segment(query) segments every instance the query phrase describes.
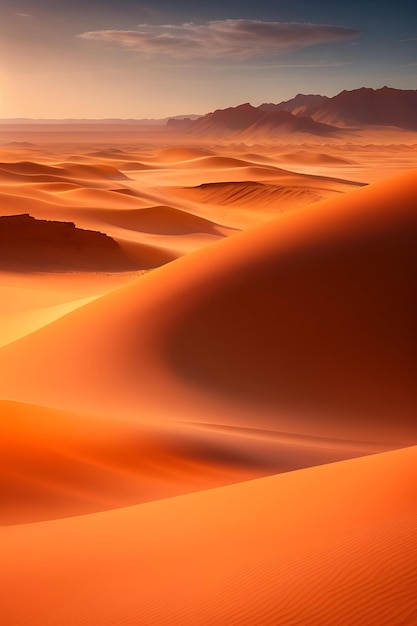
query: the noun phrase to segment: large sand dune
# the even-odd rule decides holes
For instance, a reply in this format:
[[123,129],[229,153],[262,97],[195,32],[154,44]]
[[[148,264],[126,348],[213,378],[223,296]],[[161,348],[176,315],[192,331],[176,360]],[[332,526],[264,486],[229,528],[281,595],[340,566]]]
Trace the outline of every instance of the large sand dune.
[[113,125],[4,126],[4,146],[0,146],[0,482],[0,624],[6,626],[109,625],[137,626],[233,624],[358,625],[416,624],[416,450],[417,438],[416,346],[417,180],[414,134],[403,129],[352,131],[348,140],[333,135],[269,134],[268,127],[239,131],[238,145],[206,133],[205,143],[184,140],[176,131]]
[[[311,431],[311,419],[315,419],[315,434],[339,434],[347,439],[353,433],[405,443],[417,435],[414,419],[417,398],[414,382],[414,301],[413,277],[416,271],[415,212],[416,173],[410,173],[283,216],[276,221],[234,237],[169,266],[66,317],[0,353],[2,367],[9,364],[0,384],[2,397],[21,398],[34,403],[63,405],[69,400],[73,408],[86,402],[90,410],[106,409],[129,414],[154,413],[177,419],[182,415],[202,414],[205,422],[223,399],[239,409],[252,426],[254,410],[258,423],[267,423],[280,430]],[[33,358],[46,344],[50,367],[35,376],[30,365]],[[156,388],[166,383],[164,397],[159,399]],[[89,377],[77,376],[81,361]],[[216,419],[228,424],[226,409]]]
[[[417,401],[414,379],[415,338],[413,277],[416,269],[415,244],[415,202],[416,176],[415,171],[281,217],[257,229],[243,233],[183,259],[69,315],[0,352],[0,366],[5,369],[0,385],[2,397],[81,410],[133,415],[205,421],[235,424],[238,417],[246,426],[261,425],[274,430],[402,444],[415,441],[417,433],[414,417]],[[39,353],[36,374],[30,364]],[[80,360],[87,375],[78,377]],[[156,392],[163,385],[164,395]]]
[[6,528],[0,540],[3,566],[0,575],[4,599],[1,610],[3,624],[37,626],[85,624],[106,626],[139,624],[143,626],[182,624],[193,626],[213,624],[356,624],[362,626],[386,626],[415,623],[417,612],[415,592],[416,532],[416,447],[405,450],[320,467],[96,515]]

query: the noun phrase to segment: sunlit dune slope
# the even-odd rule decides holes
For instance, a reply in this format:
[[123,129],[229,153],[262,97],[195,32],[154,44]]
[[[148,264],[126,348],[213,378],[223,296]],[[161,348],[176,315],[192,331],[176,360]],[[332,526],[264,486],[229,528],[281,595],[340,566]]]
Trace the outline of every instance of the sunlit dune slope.
[[11,626],[63,626],[84,623],[91,626],[136,625],[145,626],[181,624],[185,626],[276,624],[300,625],[315,624],[354,624],[360,626],[386,626],[415,623],[417,608],[415,591],[417,550],[416,521],[417,448],[412,448],[315,468],[101,514],[6,528],[1,536],[2,567],[0,577],[3,598],[0,621]]
[[22,337],[27,335],[91,301],[132,281],[142,272],[118,272],[114,273],[81,271],[75,272],[32,272],[0,271],[0,346],[9,344]]
[[387,442],[399,446],[417,440],[415,369],[416,338],[415,325],[416,218],[417,176],[414,171],[283,216],[276,220],[208,247],[156,271],[135,283],[76,311],[36,333],[0,350],[0,395],[4,398],[74,409],[113,414],[234,424],[328,437]]

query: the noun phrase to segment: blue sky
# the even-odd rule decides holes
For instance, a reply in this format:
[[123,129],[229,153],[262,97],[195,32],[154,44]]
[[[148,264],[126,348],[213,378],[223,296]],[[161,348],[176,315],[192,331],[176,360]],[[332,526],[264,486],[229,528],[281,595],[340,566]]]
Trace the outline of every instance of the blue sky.
[[412,2],[399,1],[387,3],[371,0],[355,2],[257,0],[244,2],[236,0],[203,2],[156,0],[145,2],[134,0],[70,0],[0,0],[0,117],[27,117],[46,118],[161,117],[178,114],[200,113],[249,101],[256,105],[290,98],[300,92],[333,95],[344,89],[390,86],[407,89],[417,89],[417,20]]

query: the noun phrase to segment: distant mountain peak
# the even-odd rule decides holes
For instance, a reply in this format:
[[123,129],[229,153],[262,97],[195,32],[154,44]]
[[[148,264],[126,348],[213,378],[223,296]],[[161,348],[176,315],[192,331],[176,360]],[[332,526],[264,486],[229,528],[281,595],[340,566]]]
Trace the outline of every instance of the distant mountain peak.
[[218,109],[193,122],[181,127],[181,131],[204,136],[221,137],[231,135],[237,139],[251,138],[260,138],[288,133],[300,133],[308,135],[330,135],[337,130],[333,127],[316,121],[310,118],[301,118],[288,111],[276,109],[276,105],[263,105],[256,107],[249,103],[245,103],[234,107],[230,107],[223,109]]
[[316,121],[345,128],[359,126],[370,125],[389,126],[412,130],[417,130],[417,90],[401,90],[385,86],[377,89],[366,87],[342,91],[334,97],[298,94],[295,98],[275,105],[266,104],[261,106],[268,109],[285,110],[302,117],[310,117]]
[[315,94],[305,94],[299,93],[292,99],[278,103],[264,103],[256,107],[247,102],[234,107],[218,109],[195,120],[170,121],[171,128],[201,136],[224,137],[232,135],[236,139],[256,139],[269,138],[287,133],[299,133],[316,136],[331,136],[343,132],[348,132],[353,128],[368,126],[386,126],[409,130],[417,130],[417,90],[401,90],[385,86],[381,88],[362,87],[352,90],[344,90],[332,97]]

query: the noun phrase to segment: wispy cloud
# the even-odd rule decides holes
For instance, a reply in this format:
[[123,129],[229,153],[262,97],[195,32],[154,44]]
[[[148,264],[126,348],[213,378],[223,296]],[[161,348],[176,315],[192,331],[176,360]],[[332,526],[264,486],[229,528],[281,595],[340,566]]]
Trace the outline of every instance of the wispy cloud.
[[13,12],[13,16],[14,15],[18,17],[25,18],[30,18],[31,16],[30,14],[26,13],[17,12]]
[[76,36],[82,39],[112,42],[133,50],[151,55],[167,55],[178,58],[219,58],[226,57],[238,59],[273,56],[282,53],[291,52],[308,46],[339,41],[353,38],[359,34],[358,30],[338,26],[300,23],[267,22],[255,20],[231,19],[222,21],[212,21],[202,25],[187,23],[180,25],[158,25],[140,24],[137,30],[130,31],[120,30],[104,30],[85,32]]

